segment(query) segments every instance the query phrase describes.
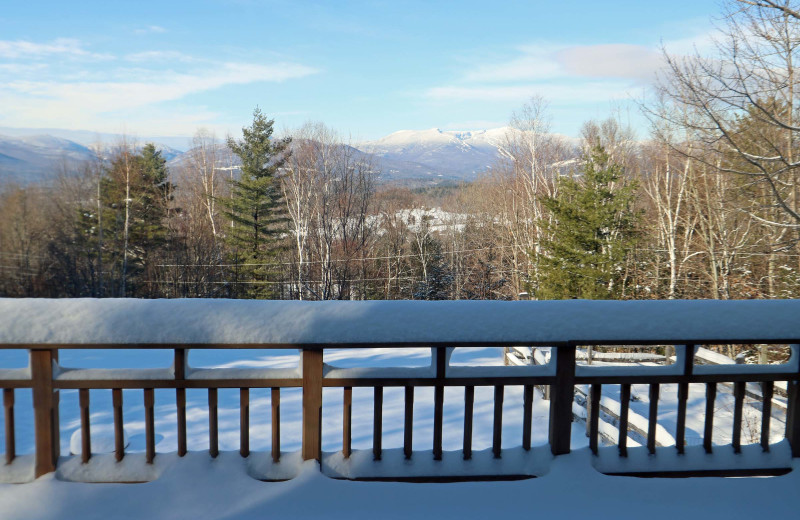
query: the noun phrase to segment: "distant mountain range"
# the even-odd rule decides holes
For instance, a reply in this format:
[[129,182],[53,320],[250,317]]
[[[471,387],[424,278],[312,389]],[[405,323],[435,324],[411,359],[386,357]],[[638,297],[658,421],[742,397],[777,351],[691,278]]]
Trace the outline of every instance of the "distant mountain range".
[[402,130],[375,141],[367,141],[357,145],[360,150],[371,153],[380,158],[383,163],[383,171],[388,180],[398,180],[414,178],[428,179],[435,181],[443,179],[471,181],[487,170],[497,161],[499,154],[498,149],[508,129],[504,128],[475,131],[445,131],[434,128],[426,130]]
[[[505,136],[507,127],[489,130],[471,131],[444,131],[439,129],[399,131],[377,140],[361,142],[354,145],[360,152],[374,154],[381,171],[381,182],[415,186],[434,185],[450,181],[471,181],[491,167],[499,156],[499,146]],[[14,129],[0,127],[0,181],[11,181],[23,184],[50,180],[59,174],[61,164],[93,160],[97,154],[105,158],[119,140],[118,135],[51,129]],[[189,145],[191,138],[137,138],[137,143],[154,142],[172,166],[182,163],[185,148],[170,146],[182,142]],[[97,142],[104,142],[98,150]]]

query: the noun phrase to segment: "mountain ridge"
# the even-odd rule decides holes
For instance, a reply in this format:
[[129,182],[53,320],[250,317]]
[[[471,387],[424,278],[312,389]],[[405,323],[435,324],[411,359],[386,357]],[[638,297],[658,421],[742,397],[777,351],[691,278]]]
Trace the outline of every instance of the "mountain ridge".
[[[381,172],[380,182],[413,186],[435,185],[445,182],[470,182],[487,170],[498,160],[500,145],[509,128],[502,127],[488,130],[443,130],[436,128],[421,130],[400,130],[376,140],[358,142],[350,145],[361,153],[372,154]],[[7,135],[6,128],[0,127],[0,181],[9,180],[23,184],[52,180],[57,174],[59,162],[78,162],[107,157],[116,145],[97,140],[98,135],[87,131],[57,130],[52,133],[40,133],[38,129],[12,129],[15,135]],[[151,139],[135,141],[141,143],[154,142],[172,167],[183,163],[190,150],[185,151]],[[80,141],[71,140],[63,135],[77,135]],[[94,134],[94,139],[87,138]]]

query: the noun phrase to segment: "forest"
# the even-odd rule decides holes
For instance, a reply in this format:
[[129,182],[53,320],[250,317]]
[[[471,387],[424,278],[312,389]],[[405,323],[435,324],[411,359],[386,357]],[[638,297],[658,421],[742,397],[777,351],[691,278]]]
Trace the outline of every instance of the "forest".
[[585,123],[579,140],[553,134],[546,100],[535,96],[513,113],[496,162],[474,182],[416,189],[381,182],[380,159],[361,153],[323,123],[310,122],[281,139],[273,135],[274,121],[257,108],[241,139],[221,139],[200,129],[181,164],[170,167],[155,145],[122,139],[112,150],[85,164],[54,164],[57,181],[38,184],[0,184],[0,297],[256,298],[318,300],[345,299],[694,299],[795,298],[800,296],[800,131],[794,58],[800,45],[800,14],[781,2],[736,2],[726,14],[714,56],[663,54],[665,65],[649,95],[638,103],[650,125],[646,135],[639,135],[616,117]]

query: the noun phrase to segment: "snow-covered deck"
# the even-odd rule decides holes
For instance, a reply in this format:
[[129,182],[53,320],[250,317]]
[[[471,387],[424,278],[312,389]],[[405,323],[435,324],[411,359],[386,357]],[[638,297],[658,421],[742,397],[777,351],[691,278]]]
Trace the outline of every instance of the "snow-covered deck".
[[[606,505],[616,495],[616,510],[586,505],[586,514],[624,516],[631,499],[620,496],[620,481],[629,489],[648,488],[626,477],[606,477],[602,473],[781,473],[796,467],[800,444],[798,402],[800,301],[738,302],[266,302],[202,300],[0,300],[0,383],[4,396],[6,425],[16,417],[18,424],[3,436],[11,463],[0,468],[0,482],[32,482],[13,488],[0,486],[0,506],[14,518],[70,518],[88,510],[82,501],[119,501],[131,507],[131,517],[155,516],[256,517],[269,510],[300,516],[323,513],[316,506],[287,499],[300,493],[328,497],[325,517],[342,510],[345,500],[363,501],[371,517],[425,515],[418,506],[440,494],[460,504],[436,516],[472,517],[489,511],[525,514],[556,509],[530,502],[529,497],[547,497],[580,510],[569,494]],[[792,344],[792,358],[785,365],[695,365],[695,344],[734,343]],[[663,366],[579,365],[575,358],[580,346],[593,344],[673,345],[677,354],[674,364]],[[549,344],[552,356],[542,366],[498,366],[493,362],[462,363],[457,352]],[[694,486],[669,481],[649,496],[671,517],[709,497]],[[340,482],[335,479],[476,479],[537,476],[534,480],[419,486],[406,484]],[[185,492],[197,502],[156,514],[140,497],[143,489],[158,498]],[[190,349],[252,352],[251,360],[189,363]],[[773,499],[786,501],[786,490],[798,484],[796,472],[749,482],[773,482]],[[590,424],[572,423],[576,384],[587,400],[597,399],[591,413],[574,411]],[[21,510],[18,500],[34,490],[48,494],[46,510]],[[210,503],[221,488],[240,498],[240,488],[256,495],[228,508]],[[743,435],[742,424],[754,419],[742,410],[749,395],[765,433]],[[789,394],[772,423],[772,389],[783,382]],[[92,365],[90,359],[109,352],[120,353],[121,366]],[[701,480],[726,498],[738,481]],[[5,353],[30,348],[30,363],[5,363]],[[397,493],[408,495],[397,508],[376,513],[377,506],[393,504]],[[84,482],[147,482],[130,486],[77,484]],[[716,384],[730,384],[734,395],[716,396]],[[618,418],[614,427],[599,419],[600,409]],[[36,433],[33,444],[14,433],[21,428]],[[167,352],[167,362],[151,364],[142,361]],[[399,352],[410,352],[411,365],[397,362]],[[537,392],[538,386],[550,387],[550,401]],[[350,506],[341,516],[358,517]]]
[[247,475],[247,462],[235,453],[224,453],[212,460],[203,453],[191,453],[177,464],[169,465],[156,481],[144,484],[104,484],[90,485],[60,481],[52,473],[26,485],[0,485],[0,508],[3,520],[198,519],[208,520],[315,519],[336,519],[357,520],[434,518],[444,520],[547,518],[552,519],[629,519],[668,520],[702,518],[712,520],[767,518],[796,518],[800,502],[800,463],[794,462],[794,471],[784,476],[765,478],[648,479],[606,476],[592,469],[592,456],[588,449],[581,449],[554,459],[546,475],[535,479],[506,482],[474,482],[439,484],[419,484],[388,482],[354,482],[331,479],[320,473],[316,462],[308,461],[302,465],[296,478],[283,482],[260,482]]

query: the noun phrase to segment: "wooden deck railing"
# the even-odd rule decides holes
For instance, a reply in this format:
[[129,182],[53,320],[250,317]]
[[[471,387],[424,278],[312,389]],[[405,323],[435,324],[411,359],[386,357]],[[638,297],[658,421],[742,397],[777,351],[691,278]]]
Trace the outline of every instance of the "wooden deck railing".
[[[218,456],[218,389],[239,389],[240,427],[239,451],[242,457],[250,456],[250,391],[263,388],[271,393],[272,459],[277,462],[281,459],[280,410],[281,388],[302,388],[302,458],[321,460],[323,388],[343,388],[342,457],[352,456],[352,396],[354,387],[373,388],[374,404],[372,454],[375,461],[382,460],[382,422],[384,388],[404,388],[403,453],[408,460],[427,455],[412,451],[415,388],[433,388],[433,414],[432,459],[441,460],[443,453],[445,387],[463,387],[464,416],[462,458],[468,461],[472,456],[475,387],[494,387],[491,451],[496,458],[503,457],[503,403],[506,386],[519,386],[523,389],[521,447],[531,451],[533,415],[534,386],[550,386],[549,451],[556,457],[570,452],[575,385],[590,385],[589,444],[592,451],[598,454],[598,423],[602,385],[620,385],[619,458],[628,456],[628,412],[632,385],[649,384],[649,421],[646,449],[655,454],[659,395],[664,384],[677,384],[678,392],[674,451],[684,454],[689,384],[705,384],[707,400],[702,447],[711,454],[716,390],[719,383],[733,383],[735,400],[731,449],[738,454],[742,443],[742,411],[747,383],[762,384],[762,450],[770,451],[770,425],[774,382],[787,381],[788,394],[785,435],[793,457],[800,457],[800,346],[800,334],[791,337],[783,331],[762,335],[758,330],[740,343],[792,344],[792,357],[786,365],[695,366],[693,346],[731,341],[722,331],[718,337],[678,341],[675,333],[661,337],[649,331],[637,339],[599,336],[591,340],[543,341],[539,337],[529,342],[516,340],[438,341],[370,341],[290,344],[285,342],[226,344],[214,342],[173,345],[130,342],[28,343],[0,340],[0,349],[25,348],[31,352],[29,370],[0,370],[5,416],[5,455],[8,465],[15,459],[15,389],[32,388],[35,443],[35,476],[54,471],[59,461],[59,390],[76,389],[79,393],[82,462],[88,462],[92,456],[90,389],[111,391],[116,461],[125,458],[122,390],[141,390],[144,397],[146,461],[151,464],[156,456],[154,389],[174,389],[177,417],[177,455],[183,457],[187,452],[186,389],[204,389],[208,392],[209,455]],[[234,369],[191,370],[187,365],[188,349],[293,348],[300,350],[300,367],[295,371],[265,369],[260,375]],[[94,349],[142,348],[169,349],[174,352],[174,365],[170,370],[61,369],[58,363],[60,349]],[[404,346],[431,347],[432,361],[430,368],[396,369],[376,368],[340,369],[323,364],[323,351],[348,347],[399,347]],[[576,364],[576,348],[587,345],[671,345],[676,347],[677,363],[670,366],[599,367]],[[452,367],[448,360],[453,348],[487,346],[504,347],[545,344],[554,348],[549,365],[522,367]]]

